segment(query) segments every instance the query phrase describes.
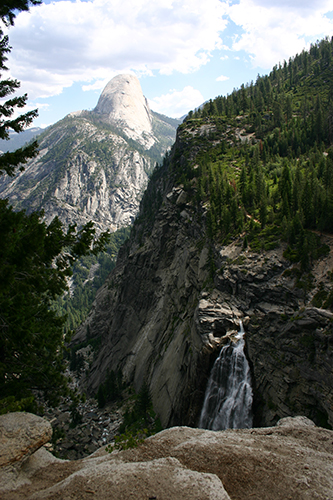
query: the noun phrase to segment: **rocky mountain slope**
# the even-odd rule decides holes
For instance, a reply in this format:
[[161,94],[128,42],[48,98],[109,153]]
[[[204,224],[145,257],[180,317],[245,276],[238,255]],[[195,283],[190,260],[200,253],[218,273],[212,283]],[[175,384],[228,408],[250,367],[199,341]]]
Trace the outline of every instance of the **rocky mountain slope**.
[[[208,256],[209,252],[207,246],[199,247],[202,237],[200,225],[193,220],[190,207],[186,206],[185,192],[174,187],[166,169],[162,167],[164,174],[160,171],[154,177],[159,177],[158,186],[166,184],[162,203],[152,226],[146,227],[144,233],[138,218],[133,230],[134,236],[125,248],[121,249],[116,267],[98,293],[91,312],[73,340],[74,343],[84,343],[87,339],[87,330],[91,338],[99,339],[103,348],[97,353],[92,365],[88,381],[88,391],[97,392],[99,386],[104,380],[108,369],[121,370],[128,383],[133,383],[137,391],[146,379],[150,387],[154,406],[164,426],[195,421],[198,410],[198,401],[202,397],[209,368],[209,356],[202,356],[203,343],[196,326],[196,311],[201,290],[209,276]],[[157,203],[156,184],[150,184],[147,194]]]
[[333,347],[332,238],[321,233],[332,229],[331,204],[333,189],[331,172],[333,155],[330,134],[331,115],[323,113],[330,100],[329,88],[325,83],[332,73],[332,41],[324,40],[309,52],[290,60],[292,78],[288,77],[287,65],[274,68],[270,74],[226,97],[219,97],[188,117],[178,129],[176,143],[160,168],[154,172],[145,194],[129,240],[120,251],[116,267],[98,293],[90,314],[73,339],[76,349],[94,340],[97,347],[83,386],[92,394],[96,393],[110,370],[121,372],[126,382],[138,391],[144,382],[150,387],[154,407],[164,426],[198,424],[209,372],[221,346],[242,320],[245,326],[247,350],[253,380],[255,425],[272,425],[281,417],[304,414],[322,426],[333,426]]
[[56,215],[67,225],[71,223],[84,224],[90,220],[94,221],[99,230],[116,229],[130,224],[136,215],[143,192],[156,162],[160,162],[164,153],[173,143],[178,122],[152,112],[142,92],[138,79],[132,75],[117,75],[104,89],[96,107],[92,112],[82,111],[72,113],[59,122],[49,128],[39,137],[40,153],[38,157],[29,162],[24,172],[19,174],[13,179],[0,180],[0,197],[9,199],[16,209],[44,210],[47,222],[51,221]]
[[133,497],[139,500],[150,499],[246,500],[253,497],[259,500],[273,500],[292,498],[299,500],[331,500],[333,488],[332,462],[333,454],[333,431],[314,426],[313,422],[303,417],[281,419],[277,426],[262,429],[231,430],[218,432],[180,427],[169,429],[149,438],[136,448],[108,453],[102,448],[92,455],[82,460],[70,461],[57,459],[42,447],[50,439],[51,427],[47,421],[30,414],[16,413],[0,416],[0,492],[3,500],[11,500],[45,498],[51,499],[70,498],[127,499]]
[[149,384],[154,406],[164,426],[177,425],[197,425],[210,369],[227,334],[238,330],[240,318],[245,326],[248,355],[251,365],[255,395],[254,416],[256,425],[274,425],[279,418],[303,413],[322,425],[333,424],[333,410],[332,379],[333,351],[332,312],[312,307],[311,300],[325,282],[330,287],[330,271],[333,267],[332,244],[329,254],[315,262],[312,271],[314,277],[311,292],[297,286],[296,269],[283,255],[286,245],[282,243],[275,250],[258,252],[243,247],[243,236],[238,237],[228,245],[212,244],[207,238],[193,202],[181,186],[174,186],[171,166],[177,149],[182,147],[182,138],[187,131],[179,131],[176,146],[168,162],[155,173],[143,201],[144,206],[160,204],[153,220],[138,218],[133,228],[131,240],[121,249],[116,267],[98,293],[91,312],[73,340],[77,344],[86,342],[88,330],[90,338],[99,339],[103,347],[95,355],[86,384],[90,393],[96,393],[108,370],[121,371],[126,380],[138,390],[145,380]]

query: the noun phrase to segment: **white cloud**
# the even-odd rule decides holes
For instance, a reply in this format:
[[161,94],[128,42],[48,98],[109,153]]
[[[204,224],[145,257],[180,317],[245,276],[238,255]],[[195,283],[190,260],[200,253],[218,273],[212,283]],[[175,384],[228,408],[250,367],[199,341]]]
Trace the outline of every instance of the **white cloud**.
[[218,77],[217,76],[216,81],[217,81],[221,82],[229,80],[229,77],[222,75]]
[[[284,9],[296,11],[298,9],[302,12],[308,9],[314,10],[314,0],[255,0],[256,5],[260,5],[266,7],[281,7]],[[315,9],[322,8],[328,10],[330,1],[326,0],[316,0],[315,5]]]
[[300,52],[308,47],[309,40],[315,41],[333,33],[333,21],[324,16],[332,7],[332,0],[283,0],[241,0],[236,4],[229,7],[229,16],[235,24],[243,28],[244,32],[233,43],[233,50],[243,50],[250,54],[253,66],[269,69],[280,61],[287,60],[293,55]]
[[104,88],[113,76],[116,76],[117,73],[113,75],[110,73],[108,77],[105,79],[99,79],[97,80],[93,83],[85,85],[82,85],[82,90],[84,91],[99,90],[97,91],[104,89]]
[[[41,112],[48,111],[49,107],[49,103],[31,103],[27,102],[26,106],[25,104],[23,111],[21,108],[15,107],[13,110],[13,114],[10,119],[15,119],[19,116],[28,112],[38,110],[38,112]],[[33,121],[29,126],[28,128],[36,127]],[[1,99],[1,103],[7,99]],[[21,93],[17,93],[18,96]]]
[[71,86],[75,82],[82,82],[86,89],[100,89],[113,75],[123,72],[149,73],[156,71],[162,74],[170,74],[175,71],[189,74],[208,62],[213,50],[221,47],[220,33],[225,27],[227,22],[223,17],[227,9],[227,4],[216,0],[156,0],[97,0],[72,2],[64,0],[31,8],[29,12],[20,13],[16,19],[15,27],[11,28],[9,34],[13,50],[10,55],[9,65],[12,74],[24,83],[24,91],[28,91],[30,98],[45,97],[61,93],[63,88]]
[[153,110],[174,118],[180,117],[199,106],[205,101],[200,91],[190,86],[186,86],[182,91],[178,91],[174,89],[167,94],[162,95],[149,100],[149,105]]
[[[48,103],[44,103],[36,102],[38,103],[34,103],[34,107],[38,108],[38,110],[42,110],[45,111],[49,109],[49,105]],[[33,107],[29,104],[26,104],[28,105],[24,108],[25,112],[29,107],[31,108]]]

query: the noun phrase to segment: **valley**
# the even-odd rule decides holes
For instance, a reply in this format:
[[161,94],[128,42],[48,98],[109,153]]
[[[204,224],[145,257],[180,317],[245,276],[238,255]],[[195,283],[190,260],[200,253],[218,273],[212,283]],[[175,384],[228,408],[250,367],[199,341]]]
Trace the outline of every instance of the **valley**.
[[[90,395],[96,393],[105,378],[107,370],[121,371],[125,381],[138,391],[144,381],[149,386],[154,408],[164,427],[175,425],[197,426],[209,373],[226,334],[238,328],[239,320],[243,320],[254,393],[254,425],[273,425],[281,417],[304,414],[320,425],[332,426],[332,411],[331,248],[320,234],[331,229],[332,158],[328,123],[330,119],[330,94],[323,82],[332,80],[331,59],[321,59],[320,55],[332,50],[330,40],[323,41],[307,56],[303,53],[288,63],[293,70],[291,81],[287,63],[274,68],[270,74],[226,97],[218,97],[187,117],[178,129],[175,145],[151,177],[129,239],[119,252],[117,265],[97,294],[94,307],[71,341],[77,348],[87,341],[87,333],[101,344],[82,383]],[[303,60],[307,63],[305,74]]]
[[260,0],[143,2],[3,0],[0,4],[0,496],[2,500],[41,499],[190,500],[333,500],[333,35],[333,13],[329,2],[264,2]]
[[[285,420],[295,416],[296,426],[319,426],[328,436],[333,424],[333,303],[332,204],[333,198],[332,97],[330,89],[333,67],[333,40],[325,39],[285,64],[225,97],[219,96],[189,114],[178,127],[174,143],[171,147],[171,120],[151,114],[140,92],[137,98],[142,115],[135,120],[134,130],[126,113],[126,89],[138,83],[124,74],[108,84],[94,112],[83,112],[69,116],[41,136],[41,154],[17,177],[2,183],[2,196],[8,196],[17,208],[44,209],[47,222],[57,215],[64,225],[82,224],[92,219],[99,230],[114,230],[131,225],[123,239],[114,241],[112,260],[94,297],[72,325],[78,325],[71,339],[64,343],[64,364],[72,373],[72,399],[63,399],[61,409],[46,411],[56,430],[53,446],[63,458],[80,459],[108,443],[117,454],[130,443],[141,446],[141,438],[162,429],[193,427],[184,433],[211,440],[207,430],[198,430],[208,380],[217,357],[236,339],[241,323],[244,327],[244,345],[251,395],[251,414],[233,427],[251,427],[241,431],[243,437],[276,433]],[[169,434],[167,429],[137,449],[149,454],[149,445]],[[88,288],[94,278],[86,265],[82,280]],[[230,424],[217,424],[214,431],[227,430]],[[157,131],[164,129],[164,139],[157,139]],[[212,419],[207,409],[204,421]],[[225,372],[224,379],[236,379]]]

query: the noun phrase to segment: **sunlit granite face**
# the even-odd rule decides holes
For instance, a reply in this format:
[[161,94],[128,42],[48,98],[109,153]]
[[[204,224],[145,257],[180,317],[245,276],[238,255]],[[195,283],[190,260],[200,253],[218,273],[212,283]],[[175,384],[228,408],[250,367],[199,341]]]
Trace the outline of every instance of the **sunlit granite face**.
[[156,140],[153,136],[152,125],[152,118],[148,103],[142,92],[141,86],[137,77],[133,75],[118,75],[109,82],[104,89],[93,112],[99,115],[110,124],[122,129],[127,136],[142,143],[147,147],[151,147]]

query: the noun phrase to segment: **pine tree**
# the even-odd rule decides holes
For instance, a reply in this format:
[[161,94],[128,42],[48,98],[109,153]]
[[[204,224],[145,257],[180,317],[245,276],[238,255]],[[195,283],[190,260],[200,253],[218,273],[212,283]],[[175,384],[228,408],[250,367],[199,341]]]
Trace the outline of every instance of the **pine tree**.
[[67,289],[67,279],[72,273],[72,263],[82,255],[92,252],[96,254],[103,248],[109,236],[105,234],[96,240],[93,224],[89,223],[79,231],[72,225],[66,232],[57,217],[47,226],[43,221],[43,212],[27,215],[24,211],[14,212],[6,200],[0,200],[0,238],[7,243],[0,248],[0,393],[2,397],[14,396],[20,399],[33,390],[41,390],[52,404],[56,401],[59,393],[66,391],[66,381],[63,374],[63,353],[64,345],[63,332],[64,316],[58,316],[51,307],[53,300]]
[[288,122],[292,117],[292,100],[290,95],[288,95],[286,101],[286,116]]
[[[56,297],[62,295],[67,288],[67,280],[72,272],[72,265],[80,256],[92,253],[96,254],[103,249],[108,239],[107,232],[96,238],[93,223],[89,222],[79,231],[74,224],[66,230],[57,217],[48,226],[43,220],[43,212],[28,214],[23,211],[15,212],[6,200],[0,200],[0,239],[3,243],[0,247],[0,396],[0,412],[22,408],[21,400],[31,400],[32,391],[42,391],[47,399],[55,405],[59,395],[67,392],[67,382],[64,376],[63,350],[64,346],[63,331],[64,317],[58,315],[50,306]],[[18,133],[33,120],[38,111],[27,112],[16,119],[11,119],[15,109],[25,106],[27,95],[6,100],[0,107],[0,137],[4,139],[8,138],[10,128]],[[37,142],[30,146],[21,148],[13,153],[6,153],[0,157],[0,174],[14,175],[17,168],[23,169],[23,164],[37,153]],[[0,17],[5,26],[13,25],[16,12],[29,9],[29,5],[37,5],[40,0],[4,0],[0,6]],[[5,70],[6,55],[9,51],[8,39],[0,28],[0,66],[1,72]],[[0,97],[4,98],[20,86],[16,80],[0,80]]]
[[[17,108],[23,108],[26,104],[28,97],[26,93],[24,96],[10,98],[1,104],[0,109],[0,139],[5,140],[9,139],[9,131],[12,130],[17,133],[21,132],[28,126],[38,114],[37,110],[27,112],[14,119],[12,117]],[[12,152],[8,152],[0,156],[0,175],[6,173],[12,177],[15,173],[16,169],[24,170],[23,166],[28,160],[36,155],[38,151],[38,145],[36,141],[29,145]],[[12,94],[20,87],[20,83],[16,80],[12,79],[2,79],[3,74],[8,68],[4,65],[7,59],[7,55],[10,51],[8,35],[4,35],[3,31],[0,27],[0,98],[3,99]],[[2,0],[0,7],[0,17],[5,26],[13,25],[17,12],[29,10],[29,5],[37,5],[41,3],[40,0]]]

